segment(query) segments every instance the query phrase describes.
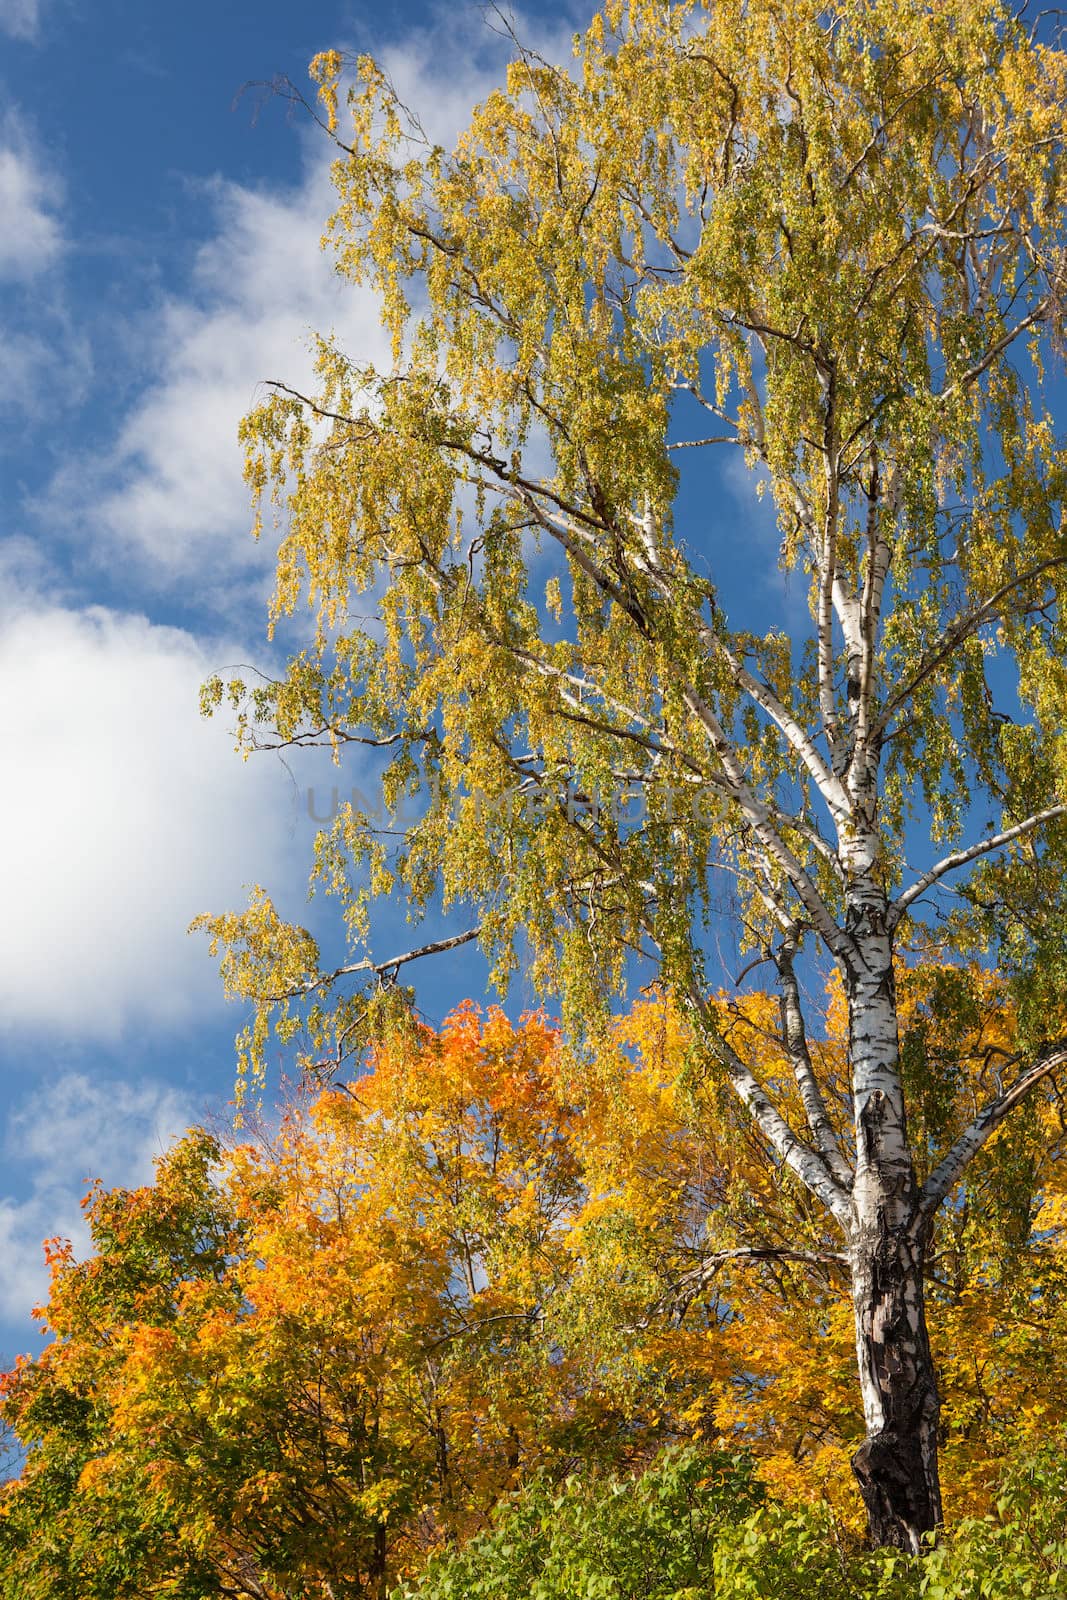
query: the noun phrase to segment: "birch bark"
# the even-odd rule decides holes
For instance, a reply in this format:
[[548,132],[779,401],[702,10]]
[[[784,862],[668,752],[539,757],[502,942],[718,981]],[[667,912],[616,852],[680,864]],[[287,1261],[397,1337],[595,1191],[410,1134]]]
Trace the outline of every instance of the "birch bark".
[[892,943],[886,897],[876,874],[878,850],[873,832],[848,842],[843,853],[849,872],[845,920],[856,950],[856,962],[846,975],[854,1108],[855,1166],[848,1248],[851,1270],[858,1368],[867,1436],[852,1462],[866,1504],[872,1541],[918,1553],[923,1539],[942,1521],[937,1452],[940,1401],[925,1319],[923,1279],[928,1223],[919,1210],[919,1195],[909,1142],[899,1064],[899,1044]]

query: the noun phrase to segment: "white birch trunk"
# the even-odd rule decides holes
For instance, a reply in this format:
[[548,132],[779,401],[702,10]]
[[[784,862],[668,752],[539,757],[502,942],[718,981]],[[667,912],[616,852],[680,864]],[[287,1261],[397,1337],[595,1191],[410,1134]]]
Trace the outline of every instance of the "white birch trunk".
[[849,1244],[858,1364],[867,1436],[852,1462],[866,1504],[873,1543],[918,1552],[923,1537],[942,1521],[937,1459],[939,1398],[925,1320],[923,1278],[928,1222],[922,1213],[909,1146],[899,1066],[897,1011],[887,902],[877,874],[877,846],[872,832],[848,842],[847,924],[858,957],[846,977],[854,1106],[856,1162]]

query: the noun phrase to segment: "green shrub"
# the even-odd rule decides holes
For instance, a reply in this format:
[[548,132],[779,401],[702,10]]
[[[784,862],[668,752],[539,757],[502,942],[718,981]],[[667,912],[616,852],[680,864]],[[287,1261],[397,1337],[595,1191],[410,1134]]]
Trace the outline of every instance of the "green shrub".
[[923,1558],[861,1549],[821,1508],[788,1508],[765,1498],[745,1456],[712,1456],[690,1449],[667,1450],[645,1474],[631,1479],[573,1478],[560,1488],[538,1480],[499,1508],[492,1528],[451,1555],[435,1559],[418,1581],[396,1592],[393,1600],[1067,1600],[1067,1454],[1062,1437],[1015,1461],[1006,1472],[994,1516],[962,1520]]
[[1006,1472],[993,1517],[963,1519],[926,1559],[921,1600],[1067,1600],[1067,1429],[1061,1429],[1041,1447],[1016,1457]]
[[692,1600],[920,1600],[922,1561],[890,1551],[867,1552],[835,1524],[827,1511],[817,1508],[792,1509],[770,1502],[764,1508],[726,1531],[718,1549],[713,1581],[692,1596]]
[[471,1540],[456,1554],[436,1560],[415,1584],[397,1591],[394,1600],[632,1600],[695,1600],[714,1591],[715,1551],[724,1529],[752,1512],[764,1498],[747,1459],[680,1449],[666,1451],[650,1471],[630,1479],[570,1478],[561,1488],[538,1480],[501,1508],[490,1531]]

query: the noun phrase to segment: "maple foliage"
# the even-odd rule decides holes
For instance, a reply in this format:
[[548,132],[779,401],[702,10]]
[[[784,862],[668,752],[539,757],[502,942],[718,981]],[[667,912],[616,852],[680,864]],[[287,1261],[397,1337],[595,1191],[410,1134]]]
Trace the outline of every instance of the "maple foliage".
[[[278,1127],[230,1146],[195,1130],[161,1161],[154,1185],[88,1196],[94,1252],[85,1262],[54,1242],[45,1352],[4,1378],[4,1413],[26,1448],[25,1468],[0,1501],[1,1594],[36,1600],[232,1594],[261,1597],[380,1595],[440,1551],[480,1533],[500,1499],[529,1480],[646,1463],[662,1442],[683,1439],[714,1451],[744,1446],[769,1492],[784,1505],[822,1504],[853,1529],[862,1519],[846,1465],[864,1426],[852,1376],[850,1298],[839,1246],[803,1188],[781,1165],[733,1096],[704,1071],[676,1009],[658,995],[637,1003],[593,1052],[574,1053],[544,1021],[461,1007],[437,1034],[417,1029],[379,1052],[364,1076],[297,1102]],[[946,1497],[954,1514],[988,1512],[1007,1446],[1032,1444],[1067,1406],[1067,1192],[1057,1157],[1066,1139],[1059,1101],[1051,1091],[993,1140],[941,1216],[927,1272],[932,1334],[944,1396]],[[1007,988],[983,970],[932,965],[900,973],[906,1061],[921,1120],[916,1143],[932,1150],[982,1093],[1014,1025]],[[769,997],[719,1003],[736,1048],[760,1050],[767,1070]],[[846,1015],[840,993],[827,1003],[839,1031],[814,1044],[845,1121]]]
[[553,1034],[534,1020],[515,1030],[496,1012],[483,1023],[466,1008],[442,1032],[380,1055],[368,1077],[291,1110],[275,1137],[230,1150],[195,1132],[162,1162],[155,1186],[89,1197],[95,1255],[82,1264],[57,1245],[47,1320],[54,1338],[39,1361],[22,1363],[6,1380],[5,1415],[31,1448],[23,1476],[4,1502],[2,1524],[13,1594],[104,1596],[192,1593],[374,1595],[419,1552],[467,1532],[524,1473],[547,1460],[625,1459],[649,1429],[624,1417],[582,1350],[564,1352],[542,1336],[543,1306],[568,1269],[560,1224],[579,1204],[580,1176],[571,1130],[576,1115],[552,1080]]
[[115,1413],[129,1371],[131,1395],[138,1360],[175,1336],[186,1306],[200,1296],[220,1301],[233,1293],[226,1287],[226,1262],[239,1248],[239,1231],[209,1177],[219,1147],[203,1134],[191,1134],[158,1165],[155,1185],[134,1191],[92,1189],[86,1201],[95,1252],[87,1261],[77,1262],[68,1243],[55,1239],[45,1246],[53,1280],[46,1314],[52,1339],[38,1359],[22,1358],[2,1380],[4,1416],[26,1448],[22,1475],[8,1484],[0,1507],[0,1594],[27,1600],[119,1600],[144,1593],[144,1574],[151,1573],[160,1595],[186,1600],[211,1592],[212,1562],[200,1559],[200,1543],[184,1507],[167,1493],[165,1452],[155,1452],[151,1438],[138,1450],[126,1448]]

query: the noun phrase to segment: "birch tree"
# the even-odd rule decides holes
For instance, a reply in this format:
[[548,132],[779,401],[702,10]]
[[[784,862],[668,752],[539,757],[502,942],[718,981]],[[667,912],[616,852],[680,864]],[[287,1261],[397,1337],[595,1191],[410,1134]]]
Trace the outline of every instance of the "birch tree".
[[[999,1087],[920,1184],[911,1155],[893,966],[927,938],[931,906],[992,862],[1060,872],[1067,811],[1064,450],[1053,409],[1064,329],[1066,56],[1042,21],[986,0],[611,1],[560,66],[516,45],[506,84],[483,103],[451,153],[433,145],[373,61],[323,54],[312,66],[336,156],[337,207],[328,232],[342,276],[379,289],[394,362],[378,372],[324,337],[313,393],[277,381],[243,425],[254,495],[276,500],[283,523],[273,621],[309,604],[315,623],[284,679],[238,702],[248,742],[379,749],[387,823],[347,805],[320,838],[315,876],[343,901],[352,954],[334,967],[258,893],[248,913],[208,920],[231,988],[255,1001],[245,1059],[261,1063],[270,1027],[307,1030],[309,1058],[341,1067],[413,956],[478,938],[504,982],[520,956],[575,1030],[592,1025],[638,951],[675,993],[693,1025],[701,1066],[731,1084],[775,1159],[833,1219],[850,1269],[866,1440],[853,1459],[874,1541],[913,1550],[939,1522],[938,1387],[923,1311],[924,1263],[932,1221],[971,1161],[1033,1088],[1067,1063],[1064,1040],[1019,1047],[1000,1063]],[[804,628],[742,628],[722,575],[742,562],[761,581],[749,518],[706,491],[700,512],[674,515],[680,483],[705,483],[732,456],[774,497],[782,568],[809,600]],[[795,1117],[711,1003],[707,929],[724,905],[735,906],[751,958],[773,981],[803,1117]],[[848,1005],[851,1128],[835,1129],[809,1044],[821,1025],[805,979],[821,958],[838,971]],[[370,943],[371,903],[379,893],[456,908],[462,932],[395,954]],[[1004,896],[1000,919],[1017,947],[1026,934]]]

